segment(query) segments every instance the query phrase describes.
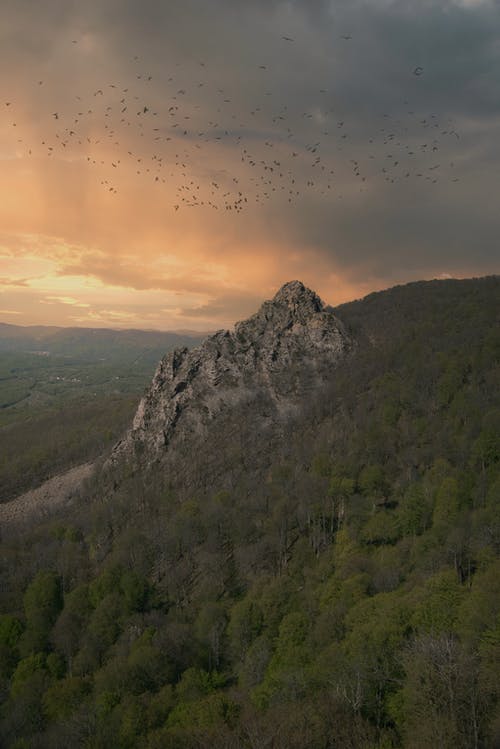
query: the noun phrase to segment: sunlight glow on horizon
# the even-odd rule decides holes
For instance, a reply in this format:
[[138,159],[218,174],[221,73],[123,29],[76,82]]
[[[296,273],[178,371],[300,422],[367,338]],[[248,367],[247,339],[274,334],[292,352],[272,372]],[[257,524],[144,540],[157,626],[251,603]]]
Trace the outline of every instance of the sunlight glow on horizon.
[[[500,125],[493,64],[499,61],[490,0],[452,0],[446,12],[469,42],[467,59],[458,56],[455,28],[431,2],[423,9],[382,0],[372,4],[369,24],[364,0],[337,6],[335,15],[321,7],[279,4],[271,10],[242,6],[234,13],[193,13],[197,0],[171,8],[148,0],[138,16],[131,7],[117,18],[94,0],[62,12],[50,2],[45,10],[20,2],[0,11],[5,34],[0,57],[0,315],[24,325],[37,324],[203,330],[228,327],[252,313],[285,282],[298,278],[333,306],[390,286],[420,279],[485,275],[497,271],[496,144]],[[338,24],[350,32],[340,39]]]

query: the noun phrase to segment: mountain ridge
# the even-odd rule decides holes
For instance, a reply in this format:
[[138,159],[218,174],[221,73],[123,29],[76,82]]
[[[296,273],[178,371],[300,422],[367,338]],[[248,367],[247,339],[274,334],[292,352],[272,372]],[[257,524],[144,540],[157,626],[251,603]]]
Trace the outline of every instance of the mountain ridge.
[[[330,377],[332,368],[353,348],[354,343],[331,307],[324,304],[317,294],[298,281],[292,281],[283,285],[272,300],[265,301],[254,315],[236,324],[233,331],[221,330],[206,338],[198,347],[177,349],[162,358],[150,385],[140,403],[131,428],[113,450],[111,465],[123,459],[142,466],[161,460],[171,453],[182,462],[182,454],[195,442],[204,439],[214,431],[214,422],[222,423],[228,410],[244,410],[246,415],[245,431],[249,434],[254,430],[268,439],[279,430],[279,426],[296,412],[303,399]],[[170,465],[173,471],[178,472],[178,466]]]

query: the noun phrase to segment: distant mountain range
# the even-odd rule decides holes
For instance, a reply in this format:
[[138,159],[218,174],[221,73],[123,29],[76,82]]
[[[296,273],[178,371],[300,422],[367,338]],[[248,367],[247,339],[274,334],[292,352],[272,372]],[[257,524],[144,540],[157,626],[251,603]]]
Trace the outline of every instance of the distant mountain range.
[[206,334],[187,331],[175,332],[167,332],[131,329],[119,330],[96,328],[75,328],[44,326],[19,326],[0,322],[0,352],[42,352],[51,355],[78,357],[87,360],[92,357],[109,359],[119,357],[132,349],[148,350],[157,353],[157,359],[167,350],[181,346],[193,346],[202,341]]

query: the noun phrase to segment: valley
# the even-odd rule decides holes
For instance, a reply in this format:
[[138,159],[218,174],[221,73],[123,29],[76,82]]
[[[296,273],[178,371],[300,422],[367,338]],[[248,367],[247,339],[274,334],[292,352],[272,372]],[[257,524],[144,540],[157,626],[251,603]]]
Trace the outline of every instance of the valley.
[[5,502],[67,468],[97,457],[116,440],[132,417],[140,397],[162,355],[177,345],[196,345],[203,337],[143,331],[116,331],[95,329],[31,328],[0,324],[0,502]]

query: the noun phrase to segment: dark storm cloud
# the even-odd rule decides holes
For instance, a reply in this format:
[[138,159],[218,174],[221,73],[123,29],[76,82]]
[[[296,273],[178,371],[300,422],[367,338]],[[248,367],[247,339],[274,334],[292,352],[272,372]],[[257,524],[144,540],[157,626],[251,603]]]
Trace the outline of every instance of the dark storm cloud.
[[321,247],[334,258],[338,268],[354,276],[365,273],[371,278],[383,280],[425,277],[445,272],[469,275],[474,273],[478,275],[492,273],[499,256],[498,233],[499,224],[497,208],[490,204],[494,201],[492,192],[489,206],[470,206],[466,199],[453,201],[438,195],[431,201],[416,195],[415,204],[389,190],[364,205],[362,209],[348,203],[333,214],[328,206],[314,206],[304,214],[296,236],[297,245],[306,240],[317,247]]
[[215,294],[208,303],[200,305],[196,307],[188,307],[183,310],[183,317],[195,319],[197,318],[210,319],[233,320],[244,319],[256,312],[262,300],[261,295],[255,294],[249,294],[242,290],[238,292],[223,293]]
[[[144,64],[159,69],[175,61],[182,66],[206,58],[207,64],[236,85],[252,86],[258,74],[248,64],[262,61],[270,67],[266,77],[271,86],[277,83],[284,94],[299,96],[299,103],[319,102],[318,89],[321,83],[329,83],[329,97],[345,111],[372,112],[385,104],[402,106],[404,98],[430,106],[445,102],[450,112],[498,112],[500,104],[496,93],[499,68],[499,9],[497,3],[481,2],[467,4],[440,0],[432,2],[359,0],[347,2],[265,0],[249,3],[245,0],[214,0],[207,4],[199,0],[142,0],[117,0],[77,2],[6,0],[0,10],[4,21],[1,43],[24,52],[45,47],[48,52],[63,40],[89,32],[96,33],[126,63],[136,54]],[[411,74],[416,66],[423,66],[424,73],[419,81]],[[293,45],[283,43],[282,34],[295,34]],[[341,40],[342,34],[353,35],[350,41]]]
[[[369,191],[360,194],[351,175],[340,168],[342,197],[333,202],[328,195],[305,194],[293,210],[278,200],[262,209],[265,223],[291,245],[312,247],[331,260],[335,268],[368,271],[379,277],[404,277],[405,273],[459,272],[475,265],[478,273],[493,271],[498,260],[498,214],[491,198],[499,171],[500,101],[497,84],[500,79],[500,12],[498,2],[446,0],[339,0],[331,3],[324,0],[214,0],[209,3],[198,0],[119,0],[75,2],[10,0],[2,6],[10,21],[10,36],[2,38],[14,56],[20,45],[34,58],[49,59],[55,45],[81,39],[86,33],[95,34],[105,47],[110,63],[105,82],[136,69],[152,74],[151,97],[160,97],[169,74],[184,81],[191,96],[198,80],[215,83],[227,90],[241,114],[241,136],[252,143],[270,138],[268,131],[248,121],[248,108],[269,90],[269,109],[289,106],[292,128],[302,146],[317,139],[325,162],[358,160],[368,164],[370,140],[394,128],[416,152],[411,178],[387,184],[378,173]],[[421,124],[434,115],[440,131],[455,131],[440,140],[435,162],[439,164],[439,178],[433,184],[429,170],[434,166],[418,147],[434,133]],[[195,91],[204,118],[215,118],[217,105],[207,88]],[[327,143],[320,131],[336,127],[339,120],[345,121],[346,141],[341,147]],[[212,311],[228,307],[225,302],[214,300]],[[380,145],[376,163],[386,157]],[[300,115],[312,112],[310,120]]]

